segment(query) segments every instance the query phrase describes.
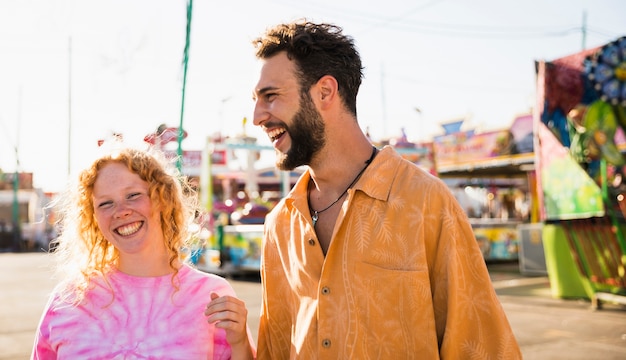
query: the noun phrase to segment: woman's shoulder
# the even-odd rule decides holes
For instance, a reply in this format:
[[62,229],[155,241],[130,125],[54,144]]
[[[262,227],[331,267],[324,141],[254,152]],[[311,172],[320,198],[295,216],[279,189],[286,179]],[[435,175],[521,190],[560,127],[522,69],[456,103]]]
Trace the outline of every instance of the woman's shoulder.
[[235,293],[229,282],[224,278],[218,275],[199,270],[187,264],[184,264],[179,270],[179,274],[182,283],[195,284],[200,286],[203,291],[216,292],[221,295]]

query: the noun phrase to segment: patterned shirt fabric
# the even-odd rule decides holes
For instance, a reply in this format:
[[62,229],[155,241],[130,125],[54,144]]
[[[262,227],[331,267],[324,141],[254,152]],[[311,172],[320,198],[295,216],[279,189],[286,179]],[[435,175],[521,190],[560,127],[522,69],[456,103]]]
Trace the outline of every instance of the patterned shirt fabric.
[[[226,280],[213,274],[204,273],[185,265],[179,271],[173,284],[171,275],[156,277],[135,277],[114,270],[108,278],[108,284],[100,277],[95,279],[83,302],[76,307],[60,301],[57,294],[53,294],[42,315],[32,355],[32,359],[177,359],[230,359],[231,351],[224,331],[207,322],[204,311],[210,300],[210,293],[235,296],[235,292]],[[253,345],[249,329],[248,335]]]
[[259,330],[258,359],[521,359],[521,352],[505,314],[492,286],[485,263],[465,214],[445,184],[400,156],[392,147],[384,147],[355,186],[350,190],[338,217],[330,245],[325,258],[318,242],[307,204],[307,190],[310,174],[305,172],[288,195],[266,217],[261,274],[264,285],[262,311]]

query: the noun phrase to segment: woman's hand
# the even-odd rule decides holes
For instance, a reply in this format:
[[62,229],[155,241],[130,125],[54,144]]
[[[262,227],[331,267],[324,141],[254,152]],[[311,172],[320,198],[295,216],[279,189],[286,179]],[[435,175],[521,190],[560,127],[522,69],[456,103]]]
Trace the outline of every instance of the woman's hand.
[[226,330],[226,339],[230,345],[233,352],[233,358],[239,358],[236,354],[245,355],[241,358],[248,358],[248,354],[253,357],[252,350],[247,331],[247,316],[248,312],[244,302],[236,297],[230,296],[220,296],[216,293],[211,293],[211,300],[207,306],[204,313],[209,323],[214,323],[216,327]]

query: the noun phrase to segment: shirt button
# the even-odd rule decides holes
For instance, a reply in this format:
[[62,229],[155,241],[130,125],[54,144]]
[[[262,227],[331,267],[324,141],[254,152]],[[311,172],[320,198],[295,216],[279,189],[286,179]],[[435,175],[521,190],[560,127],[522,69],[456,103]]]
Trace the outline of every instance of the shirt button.
[[323,295],[327,295],[330,294],[330,288],[326,286],[322,288],[321,292]]
[[314,244],[315,246],[315,240],[313,239],[309,239],[308,241],[309,245],[313,246]]
[[328,339],[324,339],[322,342],[322,346],[325,348],[329,348],[331,345],[331,341]]

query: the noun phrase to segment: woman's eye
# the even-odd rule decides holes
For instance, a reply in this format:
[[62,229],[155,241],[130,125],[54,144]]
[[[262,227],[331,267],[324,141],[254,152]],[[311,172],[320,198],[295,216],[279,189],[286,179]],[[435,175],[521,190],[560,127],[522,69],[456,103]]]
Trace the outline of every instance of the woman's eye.
[[135,199],[141,195],[141,193],[137,192],[138,193],[133,193],[128,196],[128,199]]
[[110,201],[104,201],[106,202],[102,202],[98,204],[98,208],[106,208],[111,206],[112,202]]

